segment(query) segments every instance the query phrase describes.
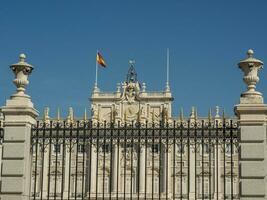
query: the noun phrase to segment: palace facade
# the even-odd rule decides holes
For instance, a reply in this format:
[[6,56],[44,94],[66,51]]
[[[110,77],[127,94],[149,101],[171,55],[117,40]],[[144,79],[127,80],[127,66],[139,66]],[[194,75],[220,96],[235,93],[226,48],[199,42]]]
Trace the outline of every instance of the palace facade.
[[[54,197],[66,199],[81,198],[98,199],[96,198],[138,199],[164,198],[171,199],[218,199],[238,197],[238,155],[236,146],[225,142],[206,142],[192,145],[180,138],[171,143],[159,141],[164,137],[159,135],[155,138],[151,138],[150,142],[140,142],[133,136],[130,142],[126,138],[110,140],[111,138],[93,139],[89,142],[72,142],[70,138],[60,142],[50,141],[39,141],[39,145],[33,145],[32,186],[32,193],[35,199],[41,198],[45,199]],[[220,124],[224,120],[231,121],[220,116],[219,110],[217,106],[215,116],[210,115],[205,118],[198,117],[195,109],[193,107],[189,118],[185,119],[182,112],[179,118],[172,117],[172,105],[173,99],[168,83],[164,91],[156,92],[148,92],[145,83],[140,83],[137,78],[137,74],[133,65],[131,64],[124,82],[117,85],[117,90],[113,92],[101,92],[97,86],[94,87],[91,98],[91,121],[94,126],[106,126],[110,128],[110,124],[145,124],[153,123],[157,124],[164,123],[170,124],[188,122],[185,124],[202,123]],[[55,123],[65,120],[58,115],[56,119],[49,118],[49,108],[45,108],[44,117],[39,123]],[[65,123],[78,123],[71,107]],[[80,121],[88,121],[86,114]],[[51,134],[57,134],[55,130]]]

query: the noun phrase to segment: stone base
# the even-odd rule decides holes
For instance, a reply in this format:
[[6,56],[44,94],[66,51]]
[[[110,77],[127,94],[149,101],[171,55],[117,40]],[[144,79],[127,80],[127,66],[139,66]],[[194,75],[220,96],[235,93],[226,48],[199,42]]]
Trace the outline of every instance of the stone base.
[[242,94],[241,95],[240,100],[240,104],[263,104],[264,100],[261,93],[257,92],[252,93],[246,92]]
[[9,195],[11,194],[5,195],[6,194],[1,194],[1,200],[28,200],[31,198],[28,196],[24,196],[20,194],[15,194]]

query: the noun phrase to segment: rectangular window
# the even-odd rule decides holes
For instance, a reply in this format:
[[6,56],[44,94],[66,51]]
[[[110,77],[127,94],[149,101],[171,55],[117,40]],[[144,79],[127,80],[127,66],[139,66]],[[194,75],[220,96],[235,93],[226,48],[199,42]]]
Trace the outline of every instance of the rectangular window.
[[53,147],[53,152],[55,153],[59,153],[57,154],[61,153],[61,145],[59,144],[54,144]]
[[109,153],[111,149],[110,144],[104,144],[101,146],[101,150],[106,153]]
[[184,145],[182,144],[176,144],[176,151],[178,155],[180,154],[184,154],[185,150],[184,152]]
[[153,144],[151,148],[152,148],[152,153],[159,153],[159,145],[157,144]]
[[77,149],[78,153],[84,153],[85,152],[85,148],[83,144],[78,144]]

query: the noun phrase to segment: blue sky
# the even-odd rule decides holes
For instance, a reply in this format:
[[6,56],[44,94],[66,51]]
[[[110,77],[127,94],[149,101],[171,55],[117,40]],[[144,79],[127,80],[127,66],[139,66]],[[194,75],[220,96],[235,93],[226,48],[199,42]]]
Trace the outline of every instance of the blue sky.
[[[23,52],[27,55],[27,61],[35,66],[26,92],[32,96],[32,101],[42,116],[44,106],[49,106],[51,110],[51,116],[55,116],[56,110],[59,106],[64,114],[70,105],[74,108],[75,116],[81,117],[85,107],[89,108],[89,101],[95,78],[95,55],[97,48],[101,51],[108,65],[107,69],[99,69],[99,86],[102,91],[112,91],[116,89],[116,83],[124,80],[129,66],[128,60],[134,58],[139,81],[147,83],[147,90],[164,90],[166,79],[166,48],[170,47],[170,82],[173,95],[175,99],[173,105],[173,115],[178,115],[178,111],[182,106],[187,116],[192,105],[197,107],[199,115],[206,116],[210,107],[220,106],[225,108],[229,116],[233,114],[233,106],[239,102],[240,93],[246,89],[242,81],[242,74],[237,65],[238,61],[246,57],[246,51],[250,48],[254,49],[255,57],[267,62],[267,1],[262,0],[252,1],[239,0],[233,1],[211,1],[170,0],[166,1],[154,0],[137,0],[133,1],[127,0],[98,1],[94,0],[80,1],[57,1],[53,0],[39,1],[0,0],[0,95],[0,104],[4,105],[6,100],[14,91],[16,87],[12,84],[13,74],[9,68],[10,64],[17,62],[19,54]],[[267,96],[267,72],[265,68],[260,74],[261,81],[257,86],[258,90]]]

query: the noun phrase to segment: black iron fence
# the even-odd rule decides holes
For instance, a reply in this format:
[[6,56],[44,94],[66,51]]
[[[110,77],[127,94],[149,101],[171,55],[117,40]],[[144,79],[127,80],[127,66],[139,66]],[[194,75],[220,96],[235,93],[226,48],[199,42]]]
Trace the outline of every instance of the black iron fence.
[[0,121],[0,145],[2,145],[4,134],[3,123],[4,122]]
[[239,199],[238,182],[238,172],[239,130],[237,124],[231,120],[221,119],[219,120],[209,120],[187,121],[168,123],[147,123],[143,124],[137,123],[93,123],[89,121],[77,121],[72,123],[53,121],[47,123],[40,121],[32,129],[32,153],[33,157],[32,174],[32,199],[190,199]]
[[[2,147],[4,135],[3,123],[4,122],[0,121],[0,161],[2,160]],[[2,166],[1,161],[0,164],[0,189],[2,186],[2,175],[1,177]]]

